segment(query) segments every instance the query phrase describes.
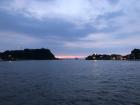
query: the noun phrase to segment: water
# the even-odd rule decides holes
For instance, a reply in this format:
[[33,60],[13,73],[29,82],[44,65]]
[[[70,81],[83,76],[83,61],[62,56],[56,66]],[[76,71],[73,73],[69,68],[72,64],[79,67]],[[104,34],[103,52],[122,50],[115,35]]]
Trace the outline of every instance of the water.
[[0,105],[140,105],[140,61],[95,61],[73,60],[63,60],[61,61],[29,61],[7,62],[0,62]]

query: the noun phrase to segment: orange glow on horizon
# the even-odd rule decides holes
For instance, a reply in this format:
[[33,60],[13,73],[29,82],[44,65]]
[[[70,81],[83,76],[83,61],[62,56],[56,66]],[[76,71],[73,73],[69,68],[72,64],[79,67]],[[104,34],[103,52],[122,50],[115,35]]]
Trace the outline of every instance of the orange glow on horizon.
[[65,59],[69,59],[80,58],[84,58],[86,56],[75,56],[65,55],[63,56],[56,56],[56,58]]

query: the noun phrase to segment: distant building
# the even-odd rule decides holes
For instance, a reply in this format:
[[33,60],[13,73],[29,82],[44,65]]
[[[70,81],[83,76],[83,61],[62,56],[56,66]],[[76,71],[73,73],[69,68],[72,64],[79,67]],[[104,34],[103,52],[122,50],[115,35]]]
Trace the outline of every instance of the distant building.
[[112,54],[111,57],[112,60],[123,60],[123,56],[115,54]]

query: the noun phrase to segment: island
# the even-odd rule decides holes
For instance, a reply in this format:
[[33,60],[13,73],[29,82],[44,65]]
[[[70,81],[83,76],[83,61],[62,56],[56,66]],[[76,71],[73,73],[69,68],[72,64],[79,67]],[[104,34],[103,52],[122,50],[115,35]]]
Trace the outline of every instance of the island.
[[131,54],[125,55],[113,54],[109,55],[105,54],[94,54],[90,55],[84,59],[89,60],[140,60],[140,49],[135,49],[131,51]]
[[12,51],[6,50],[8,51],[2,52],[0,54],[0,59],[6,61],[22,60],[56,60],[56,58],[55,57],[49,49],[41,48],[43,49],[31,49],[17,50],[10,50]]

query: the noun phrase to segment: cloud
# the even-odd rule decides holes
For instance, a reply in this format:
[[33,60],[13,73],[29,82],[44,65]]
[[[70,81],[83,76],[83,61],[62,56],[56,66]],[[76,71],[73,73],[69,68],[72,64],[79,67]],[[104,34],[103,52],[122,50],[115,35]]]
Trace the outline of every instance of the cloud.
[[[139,7],[140,1],[134,0],[130,0],[128,3],[126,0],[120,1],[122,0],[100,0],[102,1],[96,0],[69,0],[71,1],[63,0],[40,0],[42,1],[34,0],[12,0],[12,2],[7,2],[0,6],[7,10],[11,12],[9,13],[16,13],[24,15],[26,17],[37,19],[43,21],[50,19],[61,19],[72,23],[80,27],[84,27],[85,25],[89,24],[94,28],[100,29],[111,28],[112,26],[121,27],[125,27],[121,25],[128,24],[127,27],[132,21],[137,20],[139,22],[136,18],[138,17],[137,14],[140,9]],[[135,6],[131,6],[132,3]],[[115,16],[115,13],[119,13],[121,14],[116,14]],[[114,25],[111,25],[111,23],[114,23]],[[108,16],[107,18],[104,16]],[[102,17],[104,18],[99,18]],[[112,17],[111,15],[112,13]]]
[[70,21],[76,24],[81,24],[94,23],[97,17],[101,15],[103,15],[107,13],[114,12],[118,11],[119,9],[117,6],[111,5],[110,4],[108,1],[109,0],[101,0],[103,1],[95,0],[69,0],[71,1],[63,0],[55,0],[49,1],[41,0],[43,1],[32,0],[28,1],[30,0],[12,0],[12,2],[7,3],[2,7],[10,11],[20,13],[18,14],[22,14],[28,17],[32,17],[37,19],[44,20],[47,18],[60,18],[64,19],[68,21]]
[[77,28],[75,25],[61,19],[47,19],[46,21],[42,21],[36,20],[29,18],[30,19],[20,16],[22,15],[10,15],[4,11],[0,11],[0,31],[13,31],[19,33],[28,35],[41,38],[46,37],[54,36],[61,37],[62,37],[68,40],[68,39],[71,40],[77,37],[81,37],[90,32],[97,31],[89,26],[85,27],[87,28],[81,29]]
[[98,48],[103,49],[107,48],[105,49],[112,48],[123,48],[128,47],[132,48],[136,46],[140,46],[140,45],[139,41],[140,37],[137,33],[137,35],[131,35],[123,38],[119,38],[118,35],[118,33],[110,33],[112,34],[106,33],[92,33],[94,34],[90,34],[85,37],[83,37],[79,39],[76,41],[70,42],[66,42],[65,45],[66,47],[77,48]]
[[[59,54],[63,52],[72,54],[77,53],[90,53],[91,49],[95,49],[101,52],[105,52],[105,49],[116,51],[123,51],[122,49],[126,50],[128,48],[140,47],[139,40],[140,32],[139,27],[140,29],[140,13],[139,15],[140,9],[140,0],[129,0],[129,2],[126,0],[0,0],[0,32],[5,34],[0,36],[1,40],[1,47],[6,49],[7,48],[12,48],[18,46],[18,45],[28,47],[47,47],[58,50],[55,53]],[[11,45],[8,47],[6,46]],[[16,41],[13,40],[16,39]]]

